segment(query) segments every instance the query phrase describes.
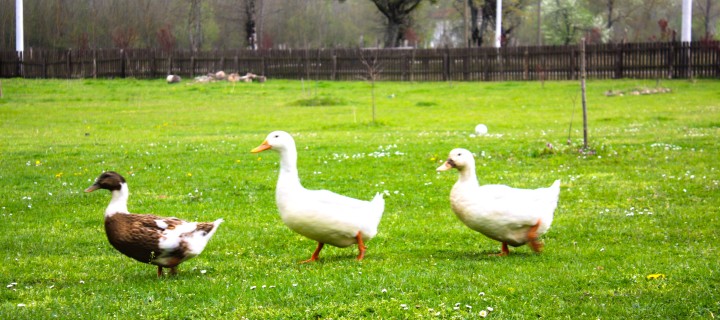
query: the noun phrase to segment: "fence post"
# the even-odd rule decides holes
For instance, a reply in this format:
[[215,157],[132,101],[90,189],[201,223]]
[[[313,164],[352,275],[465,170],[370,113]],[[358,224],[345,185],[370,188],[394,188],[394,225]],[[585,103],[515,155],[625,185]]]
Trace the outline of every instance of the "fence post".
[[576,50],[575,52],[575,47],[573,46],[571,46],[566,48],[570,49],[570,67],[568,70],[568,80],[575,80],[575,69],[577,69],[577,63],[578,55]]
[[472,49],[470,48],[464,48],[466,49],[462,49],[464,53],[463,58],[463,81],[468,81],[469,79],[469,65],[468,61],[472,53]]
[[529,48],[525,47],[523,61],[523,66],[524,70],[523,75],[523,80],[528,80],[529,76],[529,54],[528,49]]
[[0,54],[0,78],[6,76],[4,72],[2,71],[4,70],[3,66],[4,62],[5,54]]
[[155,49],[151,49],[149,55],[151,60],[150,63],[150,78],[155,78],[156,76],[156,51]]
[[[1,71],[5,69],[3,67],[4,61],[4,57],[7,56],[3,54],[1,55],[0,56],[0,77],[4,77],[5,75],[5,73]],[[17,56],[17,53],[16,54]]]
[[497,61],[499,70],[500,78],[501,81],[505,81],[504,65],[503,56],[503,51],[507,48],[505,47],[498,47],[500,48],[496,48],[497,56]]
[[335,49],[332,49],[332,54],[331,52],[332,58],[332,68],[331,79],[332,81],[336,81],[338,64],[337,57]]
[[219,70],[218,69],[216,66],[216,71],[219,71],[221,70],[224,71],[225,67],[225,62],[224,51],[220,59],[220,66]]
[[667,58],[668,72],[668,78],[673,80],[674,74],[675,49],[675,41],[668,43],[670,44],[669,53],[666,54]]
[[616,44],[616,58],[615,79],[620,79],[623,77],[624,53],[624,42],[623,42]]
[[43,79],[47,79],[48,77],[48,68],[47,50],[44,55],[43,53],[43,70],[42,75]]
[[92,52],[93,60],[92,71],[93,79],[97,79],[97,54],[96,49],[93,49]]
[[417,49],[415,48],[413,48],[411,58],[409,62],[409,79],[410,81],[414,81],[414,69],[416,57],[416,53]]
[[685,55],[687,60],[687,77],[688,79],[692,79],[694,78],[693,69],[692,57],[693,51],[692,53],[692,48],[698,46],[692,46],[692,42],[687,42],[683,43],[686,48],[684,48]]
[[125,57],[124,49],[120,49],[121,68],[121,72],[120,74],[121,78],[125,78],[125,70],[126,66],[125,64],[125,60],[124,55]]
[[19,76],[24,78],[26,76],[21,72],[22,68],[22,65],[24,56],[24,52],[16,52],[17,61],[16,68],[16,74]]
[[450,68],[449,53],[449,49],[446,45],[444,52],[443,50],[443,81],[448,81],[450,77]]
[[482,80],[487,81],[489,76],[488,65],[488,57],[487,50],[485,50],[481,48],[481,49],[483,52],[482,67],[483,65],[483,75]]
[[[409,77],[409,69],[408,54],[403,54],[402,56],[402,60],[401,64],[402,68],[401,73],[401,80],[406,81]],[[412,51],[416,50],[416,48],[411,48]]]
[[190,59],[190,78],[194,78],[195,65],[195,61],[194,52],[193,52]]
[[68,49],[68,50],[66,53],[66,72],[67,72],[66,76],[68,79],[72,77],[72,66],[71,55],[72,49]]
[[714,58],[715,64],[715,76],[716,78],[720,78],[720,41],[715,41],[714,43],[715,49],[711,52],[714,52],[715,60]]
[[166,76],[168,75],[172,75],[173,73],[173,51],[169,51],[168,54],[168,59],[167,57],[168,63],[167,61],[168,68]]
[[234,61],[234,66],[233,68],[234,72],[238,73],[239,74],[240,72],[239,67],[239,63],[238,50],[236,50],[235,53],[233,63]]
[[267,77],[268,76],[267,69],[267,65],[266,58],[267,57],[263,56],[261,58],[261,63],[262,67],[263,75]]

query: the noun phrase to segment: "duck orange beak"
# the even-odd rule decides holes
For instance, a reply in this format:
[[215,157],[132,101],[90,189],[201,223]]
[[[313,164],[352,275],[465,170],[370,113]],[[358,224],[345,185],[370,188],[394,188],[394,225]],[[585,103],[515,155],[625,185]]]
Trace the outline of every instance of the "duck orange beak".
[[255,148],[251,150],[251,153],[258,153],[266,150],[271,149],[271,147],[268,143],[266,139],[262,144]]
[[436,171],[446,171],[452,168],[452,166],[446,162],[445,163],[437,168]]
[[92,192],[100,188],[98,185],[94,184],[92,185],[83,191],[87,193]]
[[436,170],[437,171],[446,171],[453,168],[454,167],[451,163],[449,159],[448,161],[444,162],[443,165],[439,166]]

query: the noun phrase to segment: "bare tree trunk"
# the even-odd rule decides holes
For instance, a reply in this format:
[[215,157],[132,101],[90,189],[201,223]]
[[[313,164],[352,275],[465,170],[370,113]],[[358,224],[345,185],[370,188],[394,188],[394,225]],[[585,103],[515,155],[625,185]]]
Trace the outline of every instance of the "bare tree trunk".
[[[98,17],[99,13],[97,1],[95,0],[90,0],[90,23],[93,25],[98,25]],[[97,33],[96,28],[89,28],[90,30],[89,42],[89,46],[94,49],[100,46],[97,40]]]
[[607,10],[608,14],[607,19],[607,28],[609,31],[612,27],[614,22],[613,19],[614,4],[614,0],[608,0],[607,5]]
[[464,46],[466,47],[470,47],[471,43],[470,44],[470,39],[469,32],[470,34],[469,17],[469,5],[468,1],[464,1],[463,10],[463,15],[464,37]]
[[399,36],[400,30],[400,26],[396,23],[390,21],[387,23],[389,23],[386,29],[384,40],[384,46],[387,48],[396,47],[398,44],[398,39],[401,37]]
[[706,0],[706,3],[703,9],[704,9],[704,27],[705,33],[704,37],[708,39],[711,39],[715,32],[714,27],[712,23],[713,17],[712,13],[713,5],[714,1],[718,1],[716,0]]
[[257,49],[257,41],[256,18],[256,0],[246,0],[244,4],[245,26],[245,38],[248,48],[253,49]]
[[541,33],[542,25],[542,1],[544,0],[538,0],[537,9],[537,45],[540,46],[542,45],[542,31]]
[[54,10],[55,22],[54,27],[53,46],[61,46],[62,39],[64,38],[65,20],[66,14],[64,11],[64,4],[62,0],[57,0]]
[[378,55],[377,51],[372,51],[372,57],[366,57],[364,53],[363,49],[358,49],[358,54],[362,63],[366,67],[364,78],[371,83],[371,92],[372,114],[372,123],[375,124],[376,122],[376,106],[375,87],[375,83],[379,78],[382,72],[382,68],[381,64],[378,60]]
[[256,41],[258,48],[262,48],[263,40],[263,35],[264,27],[263,29],[264,17],[265,11],[264,0],[258,0],[259,4],[257,9],[259,13],[257,16]]
[[202,14],[201,10],[202,4],[202,0],[190,0],[190,9],[188,23],[188,30],[190,45],[192,50],[196,51],[202,48],[203,43],[202,34],[202,25],[201,20]]
[[471,38],[470,42],[472,46],[480,47],[482,44],[482,38],[480,28],[478,25],[479,14],[479,10],[477,6],[473,0],[467,0],[467,4],[469,8],[470,22],[470,28]]
[[423,0],[371,0],[382,14],[386,17],[387,21],[385,36],[385,47],[397,47],[404,38],[404,31],[411,26],[411,14]]
[[482,17],[478,31],[478,34],[476,40],[477,46],[481,46],[484,42],[485,37],[485,33],[490,23],[494,21],[494,18],[490,19],[487,14],[488,10],[486,6],[483,6],[480,13],[481,13]]

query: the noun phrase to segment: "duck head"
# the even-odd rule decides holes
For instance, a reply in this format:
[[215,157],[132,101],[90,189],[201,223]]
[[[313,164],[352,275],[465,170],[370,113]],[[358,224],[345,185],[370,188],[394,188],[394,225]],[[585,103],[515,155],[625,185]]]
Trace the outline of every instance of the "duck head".
[[287,150],[295,150],[295,144],[294,140],[290,134],[284,131],[274,131],[269,134],[266,138],[261,145],[251,150],[252,153],[258,153],[267,150],[274,150],[280,152]]
[[92,192],[99,189],[105,189],[111,191],[116,191],[122,189],[122,185],[126,183],[125,179],[119,174],[113,171],[109,171],[101,174],[95,181],[91,186],[84,190],[86,192]]
[[461,171],[468,167],[474,167],[474,157],[472,153],[468,150],[460,148],[452,150],[449,155],[445,163],[436,169],[438,171],[445,171],[450,169],[455,168]]

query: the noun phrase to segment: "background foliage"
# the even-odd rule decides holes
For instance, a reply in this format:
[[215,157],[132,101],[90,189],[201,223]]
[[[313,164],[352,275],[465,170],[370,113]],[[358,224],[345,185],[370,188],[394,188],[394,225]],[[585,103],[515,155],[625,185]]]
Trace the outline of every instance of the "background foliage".
[[[390,47],[407,45],[421,47],[465,46],[465,7],[471,8],[468,18],[471,32],[477,31],[472,42],[474,46],[494,44],[494,0],[455,0],[451,1],[405,0],[399,2],[421,2],[419,6],[397,23],[402,24],[401,41],[390,45],[384,42],[385,35],[392,26],[375,4],[398,2],[386,0],[333,1],[329,0],[187,0],[180,1],[160,0],[72,0],[54,1],[24,0],[26,48],[162,48],[165,43],[161,34],[172,35],[174,48],[184,49],[289,48],[368,47],[381,46]],[[504,0],[503,38],[506,46],[574,43],[582,36],[597,42],[623,42],[670,41],[681,27],[681,1],[663,0],[596,1],[580,0]],[[716,0],[695,0],[693,10],[693,40],[716,38],[720,8]],[[15,49],[15,0],[0,0],[0,50]],[[253,21],[254,37],[248,34],[248,21]]]

